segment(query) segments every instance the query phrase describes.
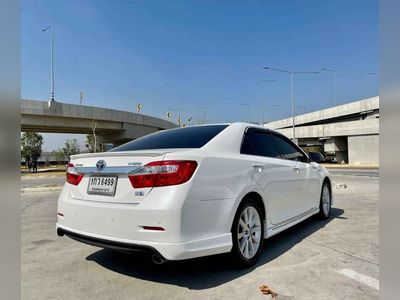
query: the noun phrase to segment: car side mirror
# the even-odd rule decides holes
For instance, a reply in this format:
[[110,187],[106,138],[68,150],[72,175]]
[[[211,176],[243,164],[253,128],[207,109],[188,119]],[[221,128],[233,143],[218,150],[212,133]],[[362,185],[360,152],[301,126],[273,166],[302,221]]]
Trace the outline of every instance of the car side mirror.
[[307,163],[311,162],[311,160],[310,156],[304,155],[305,156],[301,156],[300,159],[301,162]]

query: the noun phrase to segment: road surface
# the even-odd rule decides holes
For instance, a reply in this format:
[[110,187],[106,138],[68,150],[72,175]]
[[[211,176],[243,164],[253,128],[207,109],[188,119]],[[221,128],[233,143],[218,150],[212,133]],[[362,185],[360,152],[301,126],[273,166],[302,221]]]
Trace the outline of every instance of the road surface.
[[328,168],[329,172],[333,175],[347,175],[360,176],[379,177],[379,169],[372,169],[350,168]]
[[377,299],[379,295],[379,227],[378,178],[373,176],[355,176],[346,174],[333,176],[334,184],[345,183],[347,188],[334,190],[335,200],[332,219],[325,221],[308,220],[266,241],[264,250],[259,261],[255,267],[244,270],[238,270],[230,266],[223,255],[157,265],[152,264],[146,255],[140,254],[127,255],[79,243],[66,237],[57,237],[55,229],[56,215],[57,211],[56,202],[59,192],[34,192],[21,194],[21,210],[22,299],[42,299],[272,299],[260,293],[259,286],[265,284],[278,293],[278,299]]

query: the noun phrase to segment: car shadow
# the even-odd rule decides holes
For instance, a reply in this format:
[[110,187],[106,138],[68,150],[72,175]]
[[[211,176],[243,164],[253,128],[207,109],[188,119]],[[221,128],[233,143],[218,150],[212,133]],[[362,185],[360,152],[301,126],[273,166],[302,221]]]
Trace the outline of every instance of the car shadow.
[[139,252],[132,254],[126,254],[104,249],[95,252],[86,257],[86,260],[93,261],[107,269],[131,277],[166,284],[170,284],[185,287],[189,289],[198,290],[206,289],[218,286],[242,276],[280,256],[313,233],[324,227],[335,218],[345,218],[340,216],[345,212],[341,209],[333,208],[331,216],[328,220],[321,221],[312,217],[275,236],[272,237],[265,241],[263,251],[256,265],[250,268],[244,269],[237,269],[230,262],[227,255],[217,255],[181,261],[174,261],[159,265],[152,263],[148,254]]

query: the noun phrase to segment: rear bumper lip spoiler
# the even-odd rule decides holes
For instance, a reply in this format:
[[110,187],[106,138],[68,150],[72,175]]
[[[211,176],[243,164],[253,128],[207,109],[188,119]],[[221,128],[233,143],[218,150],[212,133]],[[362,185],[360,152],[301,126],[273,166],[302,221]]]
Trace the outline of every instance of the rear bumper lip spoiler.
[[110,249],[130,252],[139,251],[147,252],[158,256],[165,260],[164,256],[159,253],[156,249],[150,246],[144,245],[133,244],[120,242],[97,238],[77,233],[58,227],[57,230],[57,236],[63,236],[65,235],[77,241],[94,246]]

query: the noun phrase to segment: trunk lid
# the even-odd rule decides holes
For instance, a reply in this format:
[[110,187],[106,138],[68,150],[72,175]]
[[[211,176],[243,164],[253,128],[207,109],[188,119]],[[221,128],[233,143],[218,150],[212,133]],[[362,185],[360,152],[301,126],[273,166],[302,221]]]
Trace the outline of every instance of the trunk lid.
[[[73,200],[82,200],[115,203],[122,203],[139,204],[148,194],[152,188],[148,188],[134,189],[131,184],[128,175],[143,166],[150,162],[163,160],[166,154],[175,150],[166,150],[158,150],[118,152],[93,153],[76,155],[71,157],[71,162],[79,173],[85,174],[78,186],[70,185],[70,194]],[[93,189],[93,177],[100,178],[116,178],[115,187],[115,191],[113,195],[103,195],[88,193],[90,181]],[[100,164],[100,168],[96,167]]]

